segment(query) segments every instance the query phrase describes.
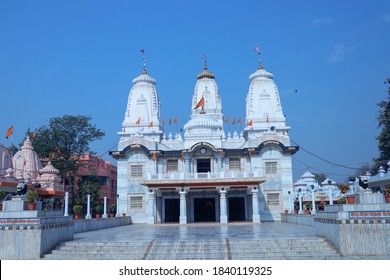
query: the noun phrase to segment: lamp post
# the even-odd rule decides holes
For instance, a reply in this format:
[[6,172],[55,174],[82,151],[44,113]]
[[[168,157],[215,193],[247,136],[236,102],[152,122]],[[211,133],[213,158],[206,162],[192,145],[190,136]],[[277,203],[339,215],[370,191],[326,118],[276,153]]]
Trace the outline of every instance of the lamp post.
[[327,181],[328,185],[328,191],[329,201],[330,205],[333,205],[333,193],[332,182],[330,179]]
[[107,212],[107,194],[105,191],[104,196],[104,212],[102,216],[103,218],[107,218],[108,217]]
[[291,191],[288,191],[289,199],[289,213],[293,213],[293,204]]
[[64,216],[68,216],[69,214],[68,215],[69,209],[68,211],[69,203],[69,193],[67,190],[65,193],[65,199],[64,212]]
[[299,209],[298,213],[300,214],[303,214],[302,203],[302,189],[300,188],[299,187],[298,192],[299,205]]
[[90,196],[91,196],[89,191],[88,190],[87,199],[87,213],[85,218],[87,219],[91,219],[90,206]]
[[309,185],[311,186],[307,189],[311,192],[312,200],[312,209],[311,214],[316,214],[315,199],[314,195],[315,191],[314,188],[316,187],[313,185]]

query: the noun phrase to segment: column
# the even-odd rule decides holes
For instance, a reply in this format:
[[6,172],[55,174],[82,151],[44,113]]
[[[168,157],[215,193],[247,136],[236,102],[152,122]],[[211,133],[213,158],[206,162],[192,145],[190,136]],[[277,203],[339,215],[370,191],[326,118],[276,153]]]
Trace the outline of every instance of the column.
[[108,194],[104,193],[104,212],[102,216],[102,218],[106,218],[108,217],[107,210],[107,195]]
[[91,219],[90,206],[90,194],[88,194],[87,197],[87,213],[85,218],[87,219]]
[[148,192],[148,196],[147,215],[147,224],[155,224],[155,201],[156,189],[152,189],[151,187]]
[[258,194],[259,188],[256,186],[255,186],[248,187],[248,188],[252,196],[252,218],[253,222],[260,222],[259,204],[258,199]]
[[228,221],[227,209],[227,205],[226,194],[230,187],[219,187],[215,188],[217,189],[220,195],[220,223],[227,223]]
[[185,161],[185,173],[190,173],[190,160],[191,159],[185,158],[184,163]]
[[188,187],[182,187],[180,188],[176,188],[180,196],[180,215],[179,220],[180,224],[187,224],[187,216],[186,209],[187,205],[186,200],[186,195],[188,192],[190,188]]
[[69,203],[69,192],[67,191],[66,190],[65,197],[64,212],[64,216],[68,216],[68,213],[69,209],[68,211]]
[[120,217],[119,210],[119,194],[117,194],[116,197],[116,217]]

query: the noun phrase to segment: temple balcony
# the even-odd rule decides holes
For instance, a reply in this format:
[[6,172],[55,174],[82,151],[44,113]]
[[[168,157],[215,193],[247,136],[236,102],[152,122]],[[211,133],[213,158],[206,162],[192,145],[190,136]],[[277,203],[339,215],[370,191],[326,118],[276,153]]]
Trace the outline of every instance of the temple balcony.
[[175,187],[179,186],[202,187],[211,186],[209,187],[222,186],[240,187],[257,186],[266,181],[266,177],[261,177],[259,170],[247,171],[242,172],[228,171],[223,171],[215,173],[186,173],[182,172],[172,173],[162,173],[158,174],[148,173],[146,180],[142,180],[141,183],[149,187]]

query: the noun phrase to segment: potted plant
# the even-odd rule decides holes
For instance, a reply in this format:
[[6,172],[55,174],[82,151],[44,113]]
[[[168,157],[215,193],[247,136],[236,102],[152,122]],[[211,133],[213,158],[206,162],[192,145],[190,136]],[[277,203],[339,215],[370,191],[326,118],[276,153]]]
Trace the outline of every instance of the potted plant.
[[110,207],[110,217],[114,217],[116,212],[116,204],[111,204]]
[[386,200],[387,203],[390,203],[390,186],[388,186],[384,189],[384,193]]
[[346,194],[350,189],[350,187],[348,185],[344,184],[340,184],[338,187],[341,192],[341,193]]
[[307,201],[304,205],[304,213],[306,214],[310,214],[311,212],[312,207],[312,203],[308,202]]
[[346,204],[346,199],[343,197],[342,197],[337,200],[337,204]]
[[82,205],[77,205],[77,204],[73,206],[73,208],[74,216],[75,220],[79,220],[81,211],[82,209]]
[[39,196],[38,192],[35,189],[34,191],[28,192],[26,196],[26,200],[28,203],[29,210],[35,210],[36,208],[36,203],[35,203]]
[[98,204],[95,208],[95,210],[96,214],[95,214],[97,219],[99,219],[101,216],[102,211],[102,207],[101,204]]
[[[350,189],[350,187],[346,184],[340,184],[338,187],[342,194],[343,193],[345,196],[347,193]],[[353,196],[347,196],[348,205],[349,204],[354,204],[355,197]]]
[[0,191],[0,211],[2,211],[2,203],[7,195],[8,194],[4,191]]

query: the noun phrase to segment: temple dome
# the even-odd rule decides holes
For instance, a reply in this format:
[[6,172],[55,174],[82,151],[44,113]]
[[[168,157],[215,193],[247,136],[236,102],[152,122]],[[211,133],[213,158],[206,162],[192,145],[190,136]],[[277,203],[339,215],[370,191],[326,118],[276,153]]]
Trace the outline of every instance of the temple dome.
[[264,68],[260,67],[257,70],[249,76],[249,78],[251,82],[255,79],[273,79],[273,74],[265,70]]
[[208,78],[211,79],[215,79],[215,75],[208,71],[207,65],[206,67],[205,65],[203,72],[198,75],[197,78],[198,79]]
[[35,181],[39,174],[39,170],[43,167],[42,166],[41,162],[37,154],[34,150],[29,136],[28,135],[22,146],[20,150],[13,156],[12,160],[14,171],[14,176],[19,179],[23,179],[27,182],[31,180],[31,181]]
[[148,75],[146,72],[143,72],[142,74],[134,79],[133,80],[132,82],[133,84],[134,85],[138,83],[142,83],[142,82],[154,85],[156,85],[156,80]]
[[39,170],[39,173],[42,174],[59,174],[59,170],[54,167],[51,163],[51,161],[49,161],[47,165],[43,168]]
[[222,125],[213,117],[209,116],[206,114],[198,114],[187,123],[185,124],[184,129],[187,130],[203,130],[207,129],[213,131],[222,130]]

